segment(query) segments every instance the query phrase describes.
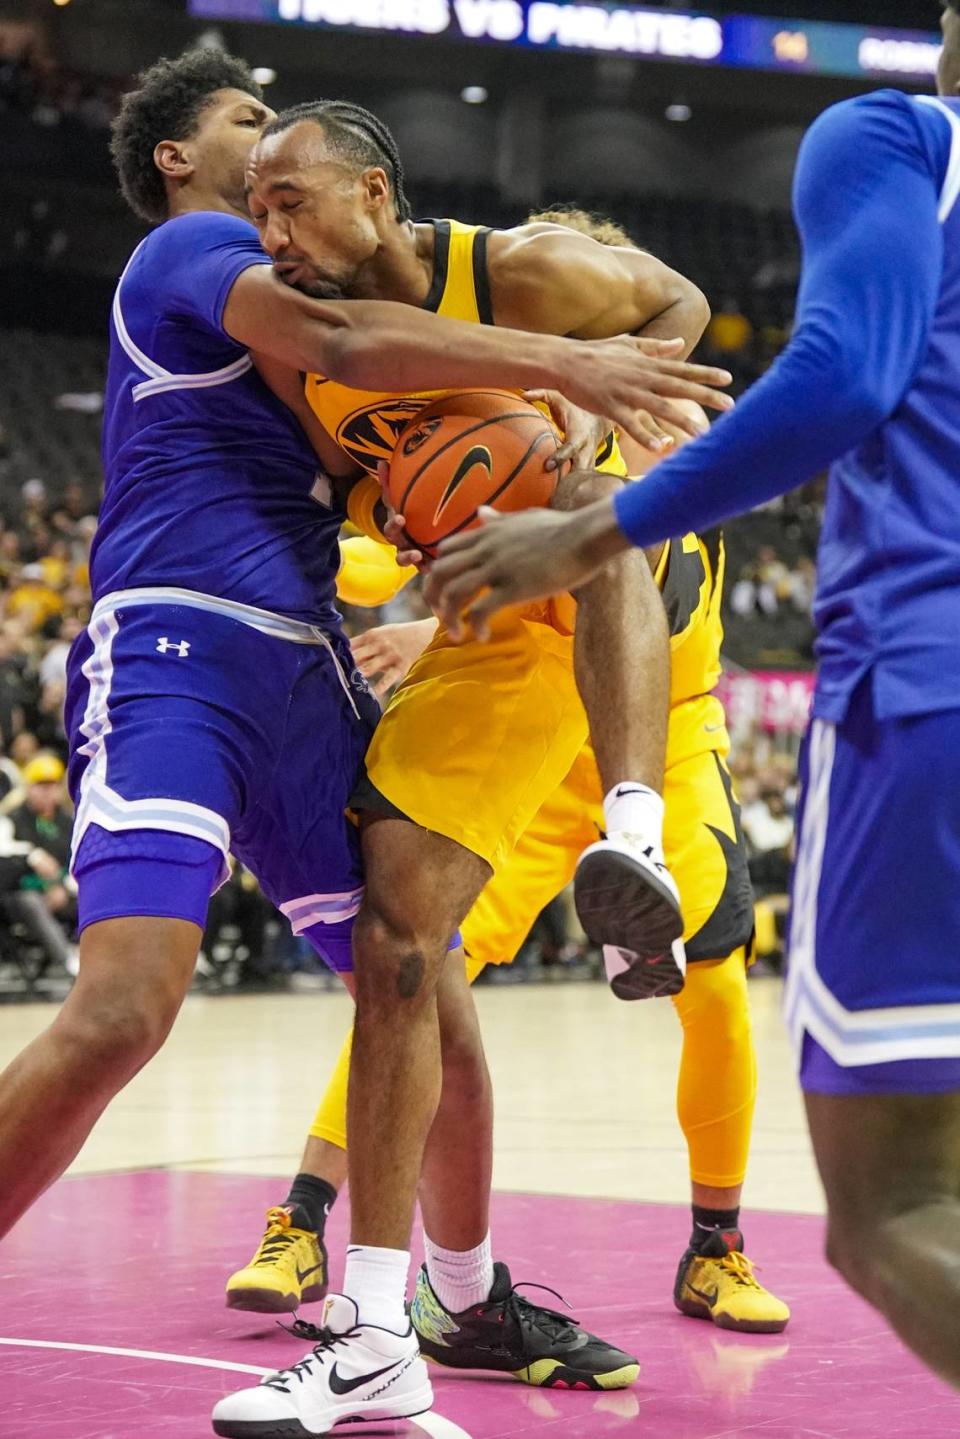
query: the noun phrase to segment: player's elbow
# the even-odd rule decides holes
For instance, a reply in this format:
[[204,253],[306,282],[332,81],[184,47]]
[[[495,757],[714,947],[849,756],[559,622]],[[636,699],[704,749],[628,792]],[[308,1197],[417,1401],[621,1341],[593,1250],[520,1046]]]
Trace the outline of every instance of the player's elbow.
[[694,335],[693,344],[697,343],[705,332],[711,318],[711,309],[706,296],[697,286],[689,281],[685,281],[686,291],[684,299],[684,303],[688,314],[690,330]]
[[890,387],[861,373],[850,373],[845,384],[838,394],[852,429],[864,436],[876,429],[887,420],[899,402],[900,394],[891,392]]
[[298,309],[290,336],[297,359],[296,368],[309,373],[317,373],[352,388],[367,388],[376,362],[371,352],[377,346],[372,343],[368,326],[363,325],[353,308],[357,302],[347,303],[319,301],[297,295]]
[[700,341],[711,318],[711,309],[705,294],[692,282],[677,274],[671,302],[665,313],[675,325],[675,332],[685,340],[685,354],[689,355]]
[[364,389],[374,387],[377,382],[377,354],[379,350],[382,363],[382,346],[372,342],[371,337],[359,326],[343,326],[330,331],[324,339],[324,364],[316,367],[329,379],[353,389]]

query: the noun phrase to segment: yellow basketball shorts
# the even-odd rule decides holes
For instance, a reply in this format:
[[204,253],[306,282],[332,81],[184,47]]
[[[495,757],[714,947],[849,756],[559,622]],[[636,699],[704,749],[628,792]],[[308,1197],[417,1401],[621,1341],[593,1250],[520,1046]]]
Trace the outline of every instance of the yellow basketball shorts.
[[496,617],[490,642],[452,643],[442,626],[390,700],[367,753],[366,774],[353,794],[355,808],[399,813],[412,822],[459,843],[499,870],[551,794],[558,790],[585,744],[589,727],[574,679],[573,638],[515,611]]
[[[665,858],[679,887],[685,924],[684,937],[689,961],[720,959],[751,943],[753,928],[753,900],[737,805],[722,753],[707,751],[669,759],[665,777]],[[485,888],[461,927],[466,951],[472,960],[496,964],[512,962],[540,910],[571,881],[580,852],[599,837],[603,824],[602,801],[593,752],[587,744],[560,786],[547,798],[535,818],[519,838],[510,857]]]

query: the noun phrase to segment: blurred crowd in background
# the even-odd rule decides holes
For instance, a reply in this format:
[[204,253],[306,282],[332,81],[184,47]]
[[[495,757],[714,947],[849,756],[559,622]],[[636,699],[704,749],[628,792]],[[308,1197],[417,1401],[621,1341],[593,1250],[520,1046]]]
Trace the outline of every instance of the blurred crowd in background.
[[21,49],[12,49],[6,54],[0,53],[0,114],[12,113],[29,117],[36,124],[52,129],[66,120],[75,120],[88,129],[105,130],[114,116],[125,86],[119,81],[75,74],[57,64],[34,46],[27,44]]

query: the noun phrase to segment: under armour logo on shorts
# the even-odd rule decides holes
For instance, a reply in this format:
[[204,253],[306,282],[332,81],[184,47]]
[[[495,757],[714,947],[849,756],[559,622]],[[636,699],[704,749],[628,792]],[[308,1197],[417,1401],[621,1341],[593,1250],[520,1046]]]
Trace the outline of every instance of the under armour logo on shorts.
[[185,657],[189,654],[190,646],[190,642],[186,641],[172,641],[166,636],[158,638],[156,648],[158,652],[165,654],[170,651],[174,651],[181,657]]

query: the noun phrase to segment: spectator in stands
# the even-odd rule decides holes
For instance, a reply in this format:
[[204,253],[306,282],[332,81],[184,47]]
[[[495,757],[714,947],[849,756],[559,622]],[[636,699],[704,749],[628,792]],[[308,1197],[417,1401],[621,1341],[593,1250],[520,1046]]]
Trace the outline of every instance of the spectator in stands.
[[769,580],[769,569],[765,578],[765,567],[759,554],[744,566],[729,595],[729,607],[734,614],[744,617],[757,613],[775,616],[778,607],[777,587]]
[[42,563],[32,563],[22,567],[19,579],[7,596],[7,614],[22,621],[28,634],[39,630],[53,617],[61,614],[63,609],[63,597],[45,579]]
[[744,832],[753,852],[758,855],[781,854],[787,857],[794,831],[794,821],[788,812],[784,794],[779,787],[772,786],[763,789],[760,793],[758,803],[752,804],[742,817]]
[[728,296],[714,313],[707,329],[707,341],[717,356],[724,359],[742,357],[753,340],[753,327],[750,321],[743,313],[738,302],[733,298]]
[[24,673],[24,659],[15,631],[0,628],[0,745],[5,750],[9,750],[16,736],[23,728],[25,721],[25,707],[29,692]]
[[768,616],[776,616],[784,605],[789,605],[795,612],[807,616],[811,613],[816,575],[815,562],[808,556],[800,556],[791,569],[773,545],[763,545],[742,569],[729,594],[729,607],[733,614],[744,617],[759,613]]
[[13,761],[5,754],[3,746],[0,744],[0,807],[14,789],[20,788],[22,778],[20,771]]
[[2,904],[7,919],[22,926],[28,938],[40,947],[48,961],[75,973],[76,957],[70,938],[76,919],[76,907],[71,888],[66,882],[73,818],[64,803],[64,765],[55,755],[41,753],[31,760],[22,774],[26,787],[23,801],[0,819],[0,856],[11,858],[26,856],[30,871],[21,874],[17,888],[3,897]]
[[808,616],[811,614],[816,583],[816,563],[808,556],[801,556],[797,561],[795,569],[791,572],[788,582],[789,601],[798,612]]
[[25,772],[28,765],[38,753],[40,748],[36,735],[30,731],[20,730],[14,737],[8,748],[10,758],[17,767],[21,785],[25,783]]
[[70,541],[65,538],[52,538],[48,529],[44,526],[47,537],[47,541],[42,554],[38,561],[45,583],[53,590],[63,590],[71,578],[74,569]]
[[18,572],[21,561],[19,536],[14,529],[4,529],[0,534],[0,584],[6,584],[12,576]]
[[727,297],[713,315],[706,332],[705,341],[710,362],[719,364],[729,369],[738,385],[744,383],[753,373],[753,346],[754,332],[752,324],[734,297]]
[[82,485],[75,481],[67,485],[61,498],[54,508],[50,518],[54,530],[73,539],[78,533],[78,527],[83,522],[96,524],[95,518],[91,514],[91,507],[87,493]]
[[66,767],[56,754],[40,751],[28,762],[22,772],[25,791],[22,803],[10,810],[8,816],[13,825],[15,838],[45,850],[59,860],[63,873],[68,869],[73,819],[66,802],[64,781]]
[[216,972],[217,948],[222,941],[222,932],[227,926],[237,931],[236,949],[242,951],[242,966],[238,980],[238,986],[248,985],[256,987],[269,979],[270,973],[267,961],[265,939],[267,922],[275,913],[274,908],[261,892],[254,877],[239,864],[232,863],[230,880],[211,896],[198,962],[199,971],[208,975]]
[[59,621],[52,622],[55,627],[51,632],[52,642],[40,661],[39,668],[40,683],[44,688],[57,684],[65,686],[66,680],[66,662],[69,651],[74,641],[80,634],[84,627],[82,620],[76,614],[68,614]]

